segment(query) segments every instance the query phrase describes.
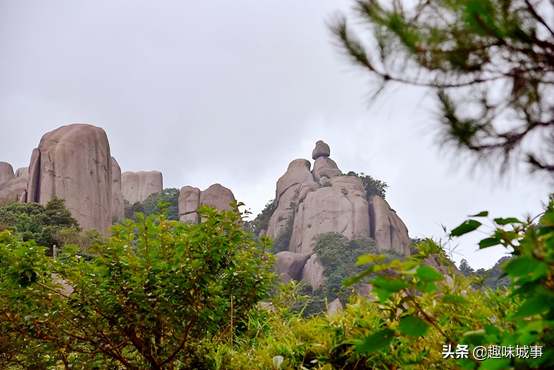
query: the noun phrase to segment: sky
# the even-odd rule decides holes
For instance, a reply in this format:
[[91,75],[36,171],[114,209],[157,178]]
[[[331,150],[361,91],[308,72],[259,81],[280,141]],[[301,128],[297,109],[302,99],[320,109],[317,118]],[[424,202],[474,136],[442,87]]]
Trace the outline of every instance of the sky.
[[[343,172],[363,172],[388,183],[387,201],[407,225],[411,237],[444,238],[443,224],[449,231],[471,215],[487,209],[493,217],[537,215],[554,187],[551,180],[529,175],[521,170],[503,178],[490,168],[475,168],[463,157],[437,146],[434,102],[424,90],[399,85],[370,105],[369,100],[370,82],[366,74],[350,63],[339,51],[327,25],[337,12],[351,15],[352,0],[256,1],[181,1],[97,0],[93,1],[31,0],[0,2],[0,161],[9,162],[15,169],[28,166],[31,154],[44,134],[66,124],[87,123],[104,128],[108,136],[112,153],[124,171],[162,171],[165,188],[190,185],[204,189],[216,182],[226,186],[255,215],[275,196],[275,183],[295,158],[310,159],[316,140],[324,140],[331,147],[331,157]],[[477,242],[486,232],[444,244],[458,263],[463,257],[475,268],[489,268],[507,252],[500,247],[477,252]]]

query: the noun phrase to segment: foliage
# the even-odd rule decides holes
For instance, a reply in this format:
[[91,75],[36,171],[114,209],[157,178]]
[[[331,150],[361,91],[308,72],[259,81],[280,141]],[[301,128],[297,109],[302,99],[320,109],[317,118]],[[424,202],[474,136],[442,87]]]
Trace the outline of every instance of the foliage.
[[252,229],[252,233],[255,235],[259,235],[262,230],[268,231],[269,223],[275,209],[275,205],[274,200],[270,200],[265,206],[264,208],[251,223]]
[[203,206],[199,210],[206,221],[195,226],[168,220],[166,215],[145,217],[138,215],[136,221],[128,220],[125,226],[115,225],[109,244],[96,246],[92,261],[87,261],[73,249],[67,247],[68,259],[52,259],[45,256],[45,249],[32,242],[19,242],[8,230],[0,233],[0,327],[2,348],[9,346],[8,355],[0,354],[0,367],[9,369],[53,368],[53,364],[74,369],[206,369],[212,367],[208,357],[211,342],[229,338],[245,329],[241,322],[252,316],[256,303],[265,296],[270,282],[270,257],[266,251],[270,246],[270,240],[264,237],[261,244],[254,243],[252,235],[241,230],[241,216],[238,212],[219,211]]
[[[395,273],[389,276],[379,276],[371,280],[380,303],[393,311],[396,319],[376,333],[366,337],[357,347],[356,352],[368,354],[379,352],[390,345],[395,347],[406,338],[433,335],[431,328],[435,329],[445,346],[467,345],[472,347],[479,346],[512,346],[514,350],[518,346],[541,346],[543,356],[489,358],[482,362],[473,357],[470,350],[468,358],[457,358],[458,366],[465,369],[512,368],[554,368],[554,308],[551,303],[554,299],[554,196],[550,202],[541,218],[539,227],[535,227],[530,220],[522,221],[516,218],[494,218],[495,229],[491,236],[482,240],[479,244],[480,248],[502,245],[512,251],[513,258],[502,264],[502,271],[511,278],[510,290],[504,293],[489,291],[482,293],[484,297],[490,297],[492,312],[485,316],[481,315],[461,322],[454,321],[452,316],[459,308],[467,308],[470,303],[466,298],[469,288],[466,283],[465,294],[444,289],[442,294],[438,294],[437,282],[444,277],[431,267],[419,265],[418,260],[441,250],[430,240],[423,246],[421,254],[411,261],[382,263],[383,256],[369,255],[360,257],[358,263],[378,262],[354,278],[350,279],[349,284],[353,284],[369,274],[386,270]],[[488,212],[481,212],[452,231],[451,236],[457,237],[477,229],[483,224],[474,218],[488,217]],[[430,299],[435,307],[443,306],[444,313],[439,315],[421,304]],[[449,304],[453,309],[445,309]]]
[[179,220],[178,200],[180,192],[179,189],[173,188],[166,188],[161,191],[161,193],[153,193],[142,203],[144,207],[144,212],[145,216],[154,215],[159,213],[160,209],[159,204],[167,204],[165,210],[168,216],[168,220]]
[[[319,314],[326,311],[326,302],[330,302],[338,298],[344,303],[348,302],[351,297],[361,290],[366,292],[369,287],[364,287],[361,283],[356,285],[353,289],[343,289],[343,281],[362,272],[363,268],[356,265],[359,256],[371,253],[379,253],[374,240],[367,237],[362,237],[349,240],[340,233],[332,232],[317,235],[315,241],[314,248],[314,252],[318,254],[320,260],[325,267],[324,272],[325,279],[317,290],[313,292],[312,296],[308,299],[306,308],[304,310],[304,315],[308,315]],[[403,260],[406,257],[392,249],[381,251],[386,257],[387,261],[395,259]]]
[[349,171],[347,176],[355,176],[359,178],[362,182],[365,190],[366,200],[369,200],[372,195],[376,195],[385,200],[386,190],[389,186],[386,182],[379,180],[373,178],[372,176],[364,174],[363,172],[359,174],[353,171]]
[[[158,192],[150,194],[142,203],[138,201],[131,205],[126,199],[125,202],[125,210],[124,215],[125,219],[135,219],[137,213],[141,213],[146,216],[159,214],[160,208],[159,204],[167,204],[165,209],[169,220],[179,220],[178,200],[180,192],[177,188],[167,188],[158,193]],[[117,218],[113,224],[118,223]]]
[[54,197],[45,205],[33,202],[27,203],[21,203],[16,201],[8,202],[0,208],[0,224],[4,224],[6,228],[14,231],[16,235],[24,241],[34,240],[39,245],[48,247],[51,253],[53,245],[60,245],[58,235],[65,230],[71,230],[78,232],[81,230],[76,219],[72,217],[71,213],[65,206],[65,200],[60,198]]
[[473,275],[478,278],[478,285],[486,286],[492,289],[500,288],[501,289],[506,288],[510,286],[510,277],[504,274],[504,271],[502,270],[502,266],[514,257],[509,256],[505,256],[498,260],[494,266],[490,270],[480,269],[476,270]]
[[434,93],[441,110],[439,116],[441,140],[480,159],[502,159],[501,171],[506,170],[511,162],[527,161],[534,169],[554,174],[554,134],[554,45],[553,2],[520,0],[419,0],[410,4],[401,1],[357,0],[356,12],[370,28],[370,38],[366,44],[353,32],[344,16],[340,16],[330,25],[341,48],[354,63],[368,71],[372,78],[376,97],[388,85],[396,83],[411,84],[425,87]]

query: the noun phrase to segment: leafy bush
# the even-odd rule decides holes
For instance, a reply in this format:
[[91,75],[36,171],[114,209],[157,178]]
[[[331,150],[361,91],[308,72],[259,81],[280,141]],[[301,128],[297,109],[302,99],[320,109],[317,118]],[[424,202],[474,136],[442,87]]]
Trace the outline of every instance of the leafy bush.
[[1,368],[53,368],[54,363],[75,369],[158,369],[209,368],[211,361],[207,358],[210,347],[205,344],[221,338],[230,338],[246,329],[242,324],[266,294],[270,281],[270,257],[266,251],[270,246],[270,240],[264,237],[261,244],[254,243],[252,235],[241,230],[240,213],[229,211],[219,211],[202,206],[199,210],[206,221],[195,226],[168,220],[166,215],[144,217],[138,214],[137,221],[128,220],[126,226],[116,225],[108,244],[94,248],[94,257],[89,263],[73,249],[67,248],[69,263],[62,258],[55,260],[45,256],[45,249],[32,242],[19,242],[7,231],[0,233],[0,332],[4,336],[0,342],[10,344],[10,356],[0,356]]

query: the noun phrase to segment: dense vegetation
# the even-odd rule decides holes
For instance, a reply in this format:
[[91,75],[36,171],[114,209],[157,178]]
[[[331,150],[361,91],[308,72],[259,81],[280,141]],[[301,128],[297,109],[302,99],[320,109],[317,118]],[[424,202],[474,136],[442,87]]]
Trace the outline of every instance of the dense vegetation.
[[[175,188],[167,188],[158,193],[153,193],[146,198],[143,202],[135,202],[133,205],[126,201],[125,204],[125,219],[134,219],[137,213],[141,213],[146,216],[158,214],[160,210],[159,204],[167,204],[166,210],[169,220],[179,220],[178,201],[180,191]],[[114,224],[122,220],[114,219]]]

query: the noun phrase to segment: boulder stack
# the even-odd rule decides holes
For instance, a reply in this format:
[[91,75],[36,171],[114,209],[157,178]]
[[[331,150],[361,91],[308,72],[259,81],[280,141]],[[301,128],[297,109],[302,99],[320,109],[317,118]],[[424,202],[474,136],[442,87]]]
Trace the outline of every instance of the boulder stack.
[[219,184],[213,184],[205,190],[201,192],[197,187],[186,186],[180,189],[178,206],[179,210],[179,218],[181,222],[198,223],[199,221],[197,210],[200,206],[207,205],[220,210],[232,210],[231,204],[235,202],[235,198],[231,190]]

